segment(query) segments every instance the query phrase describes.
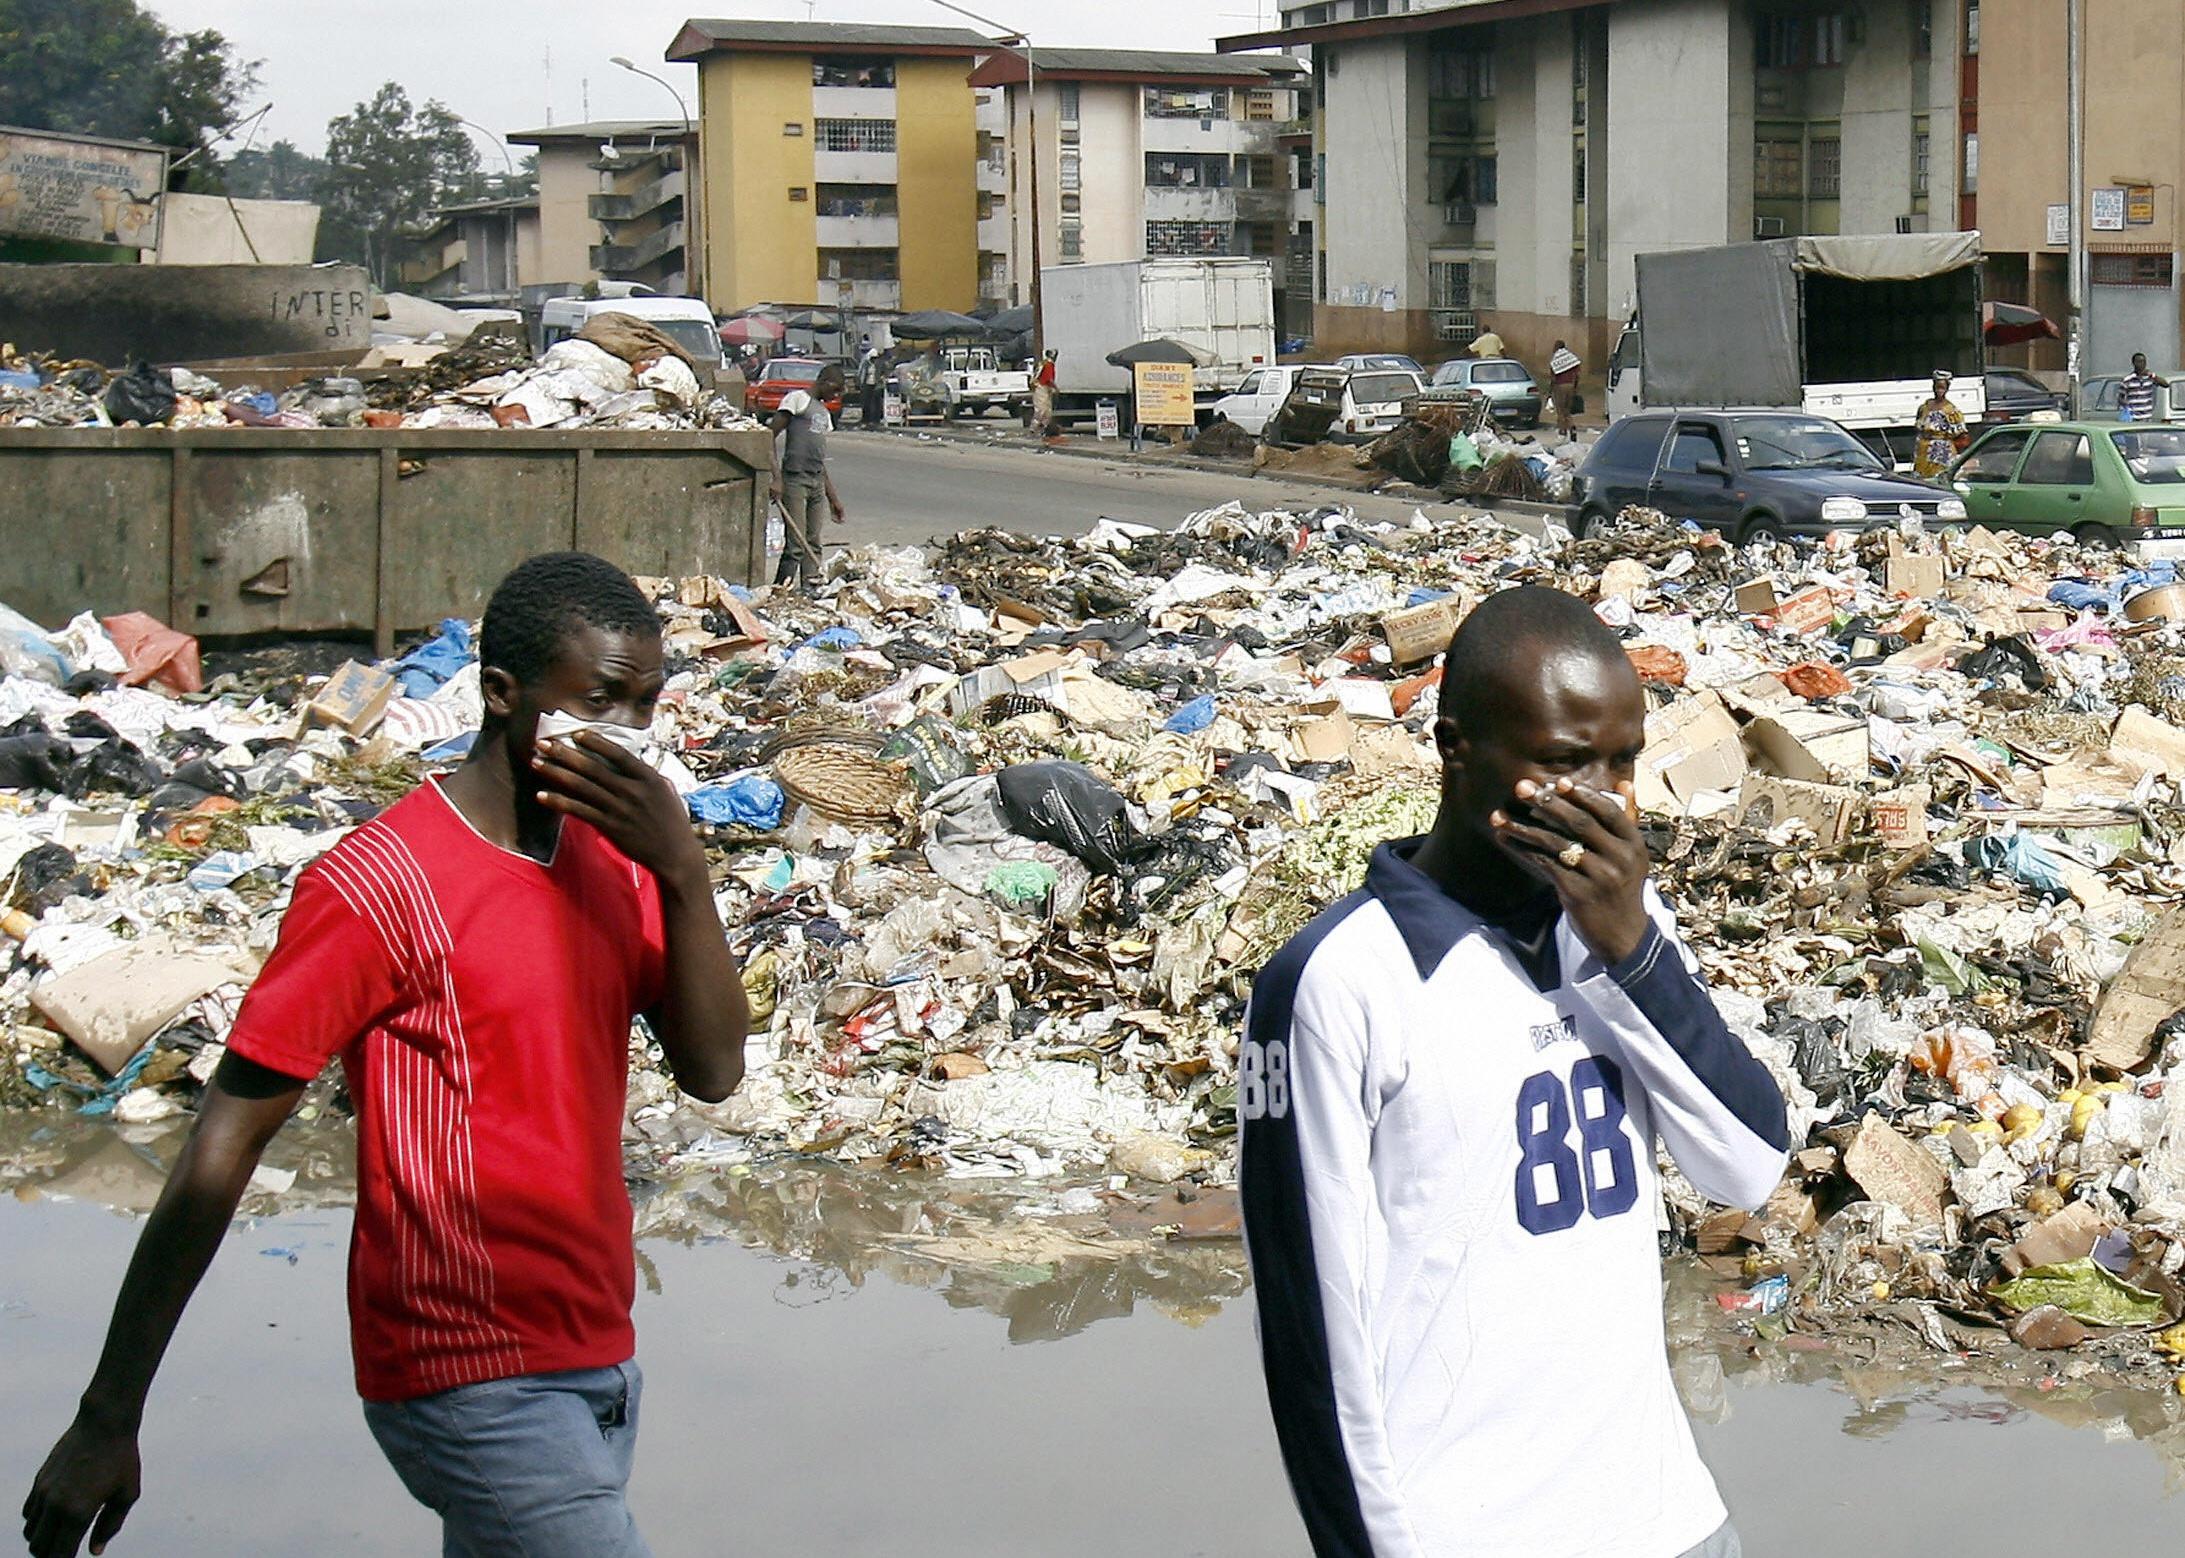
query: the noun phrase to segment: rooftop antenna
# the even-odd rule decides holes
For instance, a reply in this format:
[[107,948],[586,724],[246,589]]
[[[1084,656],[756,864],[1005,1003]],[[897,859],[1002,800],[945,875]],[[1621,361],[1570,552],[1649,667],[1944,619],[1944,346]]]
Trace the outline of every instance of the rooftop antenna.
[[582,77],[580,81],[581,105],[581,117],[583,122],[590,123],[589,94],[589,86],[588,77]]
[[549,127],[555,123],[552,102],[552,80],[551,47],[549,42],[544,48],[545,104],[545,122]]

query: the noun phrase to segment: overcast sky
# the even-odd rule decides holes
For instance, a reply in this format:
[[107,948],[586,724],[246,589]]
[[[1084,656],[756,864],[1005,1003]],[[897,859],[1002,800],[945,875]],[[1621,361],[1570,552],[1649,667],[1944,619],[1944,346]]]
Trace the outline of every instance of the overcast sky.
[[[254,144],[285,138],[311,152],[323,150],[325,124],[394,79],[419,103],[433,98],[495,132],[584,119],[673,117],[674,107],[661,87],[609,64],[618,53],[674,82],[695,110],[695,71],[690,65],[663,65],[661,56],[683,21],[692,14],[914,25],[973,25],[924,0],[742,0],[693,11],[687,0],[374,0],[370,5],[334,7],[315,0],[146,0],[147,7],[177,31],[217,27],[246,59],[261,61],[258,106],[273,105]],[[1255,11],[1271,27],[1276,12],[1272,0],[969,0],[969,8],[1029,31],[1038,44],[1208,50],[1212,36],[1253,30]],[[482,144],[481,158],[491,167],[498,154]]]

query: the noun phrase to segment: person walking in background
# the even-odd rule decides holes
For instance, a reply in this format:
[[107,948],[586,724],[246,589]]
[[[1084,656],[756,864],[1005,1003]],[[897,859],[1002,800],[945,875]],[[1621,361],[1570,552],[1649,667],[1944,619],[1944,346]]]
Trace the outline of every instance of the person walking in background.
[[1238,1056],[1241,1203],[1268,1395],[1283,1461],[1317,1558],[1734,1558],[1739,1541],[1693,1438],[1668,1368],[1657,1234],[1657,1136],[1701,1196],[1741,1208],[1760,1207],[1779,1184],[1790,1142],[1784,1101],[1768,1071],[1725,1026],[1649,877],[1649,852],[1629,805],[1648,701],[1619,639],[1580,598],[1540,586],[1489,595],[1450,642],[1435,736],[1442,766],[1440,811],[1428,836],[1380,845],[1363,884],[1285,944],[1254,981]]
[[1582,360],[1562,339],[1554,342],[1549,361],[1551,380],[1551,395],[1556,407],[1558,430],[1566,440],[1572,435],[1574,408]]
[[1032,428],[1042,436],[1046,436],[1053,426],[1058,353],[1055,348],[1047,348],[1035,372],[1032,389]]
[[784,545],[775,580],[777,584],[817,579],[822,548],[823,513],[831,513],[834,524],[844,523],[847,514],[832,482],[827,459],[827,435],[834,429],[827,403],[842,394],[844,383],[841,367],[831,362],[821,370],[811,392],[796,390],[785,396],[768,426],[774,437],[773,500],[783,508],[785,525]]
[[2152,421],[2157,419],[2157,389],[2168,391],[2171,381],[2149,372],[2145,353],[2135,353],[2131,360],[2132,372],[2120,380],[2118,394],[2119,419],[2130,421]]
[[1914,474],[1923,479],[1932,480],[1940,476],[1967,442],[1967,428],[1963,415],[1948,397],[1953,377],[1947,370],[1937,370],[1932,377],[1932,396],[1918,408],[1915,417]]
[[[643,1558],[648,1550],[626,1506],[641,1395],[631,1318],[636,1272],[621,1146],[633,1015],[643,1014],[683,1090],[716,1102],[739,1086],[750,1012],[712,897],[706,858],[675,788],[626,749],[650,725],[663,684],[662,631],[653,606],[621,569],[593,555],[563,552],[528,559],[499,583],[485,611],[480,660],[484,723],[461,769],[427,782],[343,839],[299,876],[274,952],[248,993],[190,1135],[139,1238],[95,1373],[23,1507],[32,1558],[72,1558],[87,1532],[97,1554],[119,1531],[140,1490],[139,1427],[154,1373],[267,1145],[328,1060],[339,1057],[355,1110],[359,1176],[348,1282],[355,1379],[370,1430],[411,1494],[441,1518],[448,1555]],[[276,1361],[235,1358],[251,1389],[282,1390]]]

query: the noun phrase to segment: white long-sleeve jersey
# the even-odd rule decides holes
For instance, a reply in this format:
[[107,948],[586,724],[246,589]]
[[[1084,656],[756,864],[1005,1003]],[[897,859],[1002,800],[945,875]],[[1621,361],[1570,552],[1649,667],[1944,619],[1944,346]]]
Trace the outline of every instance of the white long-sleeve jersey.
[[1563,920],[1554,924],[1555,966],[1537,985],[1504,939],[1411,865],[1415,839],[1379,849],[1362,890],[1334,906],[1280,951],[1255,982],[1240,1059],[1241,1194],[1270,1402],[1287,1471],[1318,1558],[1672,1558],[1707,1539],[1726,1515],[1673,1389],[1664,1338],[1654,1145],[1657,1135],[1700,1192],[1729,1205],[1758,1207],[1779,1183],[1788,1143],[1783,1101],[1770,1076],[1726,1029],[1650,887],[1651,933],[1623,964],[1605,968]]

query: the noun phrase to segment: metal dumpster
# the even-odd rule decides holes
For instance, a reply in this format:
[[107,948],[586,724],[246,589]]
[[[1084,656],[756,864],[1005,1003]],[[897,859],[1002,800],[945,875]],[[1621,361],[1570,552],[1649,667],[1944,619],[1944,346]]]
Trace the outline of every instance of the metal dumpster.
[[770,436],[761,431],[247,429],[52,429],[0,428],[0,602],[51,626],[88,607],[102,614],[142,609],[200,637],[370,632],[383,655],[399,633],[481,611],[494,583],[519,560],[543,550],[591,550],[642,576],[711,575],[755,583],[763,575]]

